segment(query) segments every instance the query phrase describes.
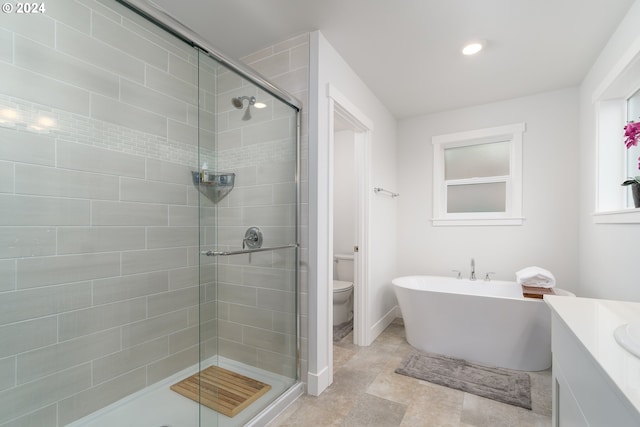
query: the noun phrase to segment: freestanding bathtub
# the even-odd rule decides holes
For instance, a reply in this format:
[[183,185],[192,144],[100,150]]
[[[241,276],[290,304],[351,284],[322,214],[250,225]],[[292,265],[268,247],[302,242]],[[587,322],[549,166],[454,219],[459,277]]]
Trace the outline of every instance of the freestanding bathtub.
[[[516,282],[471,280],[434,276],[406,276],[392,280],[404,321],[407,341],[414,347],[420,350],[489,365],[518,370],[535,371],[548,369],[551,365],[551,339],[550,312],[543,300],[524,298],[520,286]],[[556,294],[574,295],[555,287]]]

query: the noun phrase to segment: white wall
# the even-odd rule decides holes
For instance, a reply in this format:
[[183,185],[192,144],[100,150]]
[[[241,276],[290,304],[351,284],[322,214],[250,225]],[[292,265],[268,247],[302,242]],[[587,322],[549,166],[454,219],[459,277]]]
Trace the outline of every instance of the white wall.
[[[403,120],[399,123],[398,140],[398,167],[400,215],[398,235],[398,266],[400,275],[425,274],[452,275],[451,269],[462,270],[465,277],[469,275],[470,258],[475,258],[477,277],[483,277],[487,271],[496,272],[495,279],[513,280],[515,271],[534,264],[553,271],[560,287],[577,291],[577,256],[578,250],[577,197],[578,89],[566,89],[463,109],[432,114]],[[526,122],[526,130],[523,136],[523,209],[525,220],[522,226],[503,226],[433,227],[430,220],[432,216],[432,136],[510,124]]]
[[[318,393],[328,386],[331,376],[329,369],[330,348],[327,348],[331,332],[326,321],[329,307],[329,271],[332,261],[327,257],[329,241],[328,228],[329,221],[328,202],[329,177],[327,168],[329,157],[329,101],[326,88],[330,84],[338,90],[373,123],[374,128],[371,136],[371,186],[382,186],[392,190],[396,188],[396,120],[328,42],[319,31],[310,34],[311,49],[310,58],[309,161],[310,252],[309,315],[309,393]],[[396,274],[396,242],[395,233],[397,199],[372,195],[370,206],[370,228],[372,232],[370,244],[370,257],[371,271],[367,306],[370,312],[367,327],[373,329],[375,324],[394,308],[396,303],[390,281]]]
[[[640,262],[638,262],[638,247],[640,235],[640,224],[594,224],[592,216],[595,205],[595,170],[596,132],[595,107],[592,101],[593,92],[603,79],[631,46],[640,42],[640,2],[636,1],[603,50],[584,81],[580,89],[580,148],[576,153],[580,162],[579,181],[580,185],[579,218],[580,243],[579,248],[579,290],[581,295],[601,298],[640,301]],[[620,128],[620,150],[624,150],[623,139],[623,130]]]
[[334,132],[334,156],[333,215],[333,254],[350,254],[353,250],[353,246],[355,242],[356,202],[356,184],[354,150],[354,132],[350,130]]

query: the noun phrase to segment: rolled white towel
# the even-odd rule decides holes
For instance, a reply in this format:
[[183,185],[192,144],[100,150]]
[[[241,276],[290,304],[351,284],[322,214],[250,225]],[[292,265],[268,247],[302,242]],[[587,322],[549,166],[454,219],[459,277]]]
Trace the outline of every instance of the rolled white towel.
[[551,272],[539,267],[534,266],[530,267],[527,267],[516,272],[516,279],[518,284],[531,287],[551,288],[555,286],[556,283],[555,278]]

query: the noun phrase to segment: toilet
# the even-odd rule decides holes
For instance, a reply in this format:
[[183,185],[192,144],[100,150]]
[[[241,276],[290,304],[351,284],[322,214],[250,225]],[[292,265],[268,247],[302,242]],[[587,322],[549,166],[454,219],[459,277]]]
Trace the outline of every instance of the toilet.
[[352,298],[354,283],[354,256],[351,254],[334,254],[334,261],[333,299],[333,325],[336,326],[351,320],[353,316],[353,298]]

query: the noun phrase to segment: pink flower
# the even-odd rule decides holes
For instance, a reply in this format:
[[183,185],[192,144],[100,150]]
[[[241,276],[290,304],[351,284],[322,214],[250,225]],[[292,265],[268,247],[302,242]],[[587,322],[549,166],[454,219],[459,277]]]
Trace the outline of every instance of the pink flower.
[[[640,122],[636,122],[630,121],[624,128],[624,138],[625,136],[624,142],[627,149],[638,145],[638,140],[640,137]],[[640,185],[640,176],[636,176],[634,177],[628,178],[621,184],[622,186],[635,185]],[[638,157],[638,168],[640,171],[640,157]],[[637,200],[636,203],[637,206]]]
[[640,137],[640,122],[630,122],[624,127],[625,133],[625,138],[624,142],[627,149],[633,146],[637,146],[638,142],[638,138]]

